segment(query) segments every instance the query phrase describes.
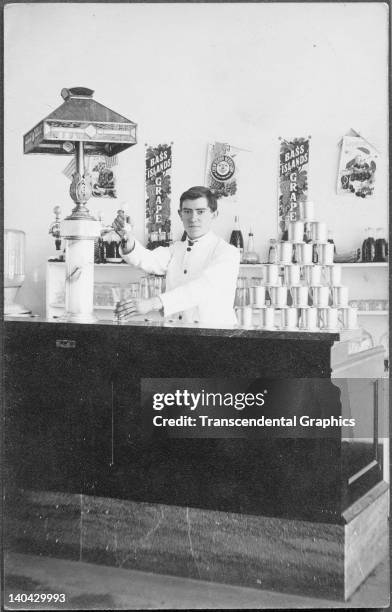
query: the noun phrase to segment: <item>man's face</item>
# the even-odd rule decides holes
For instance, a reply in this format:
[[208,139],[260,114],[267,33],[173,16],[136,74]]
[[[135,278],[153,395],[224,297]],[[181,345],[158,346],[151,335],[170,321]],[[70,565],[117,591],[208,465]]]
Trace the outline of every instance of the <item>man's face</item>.
[[209,231],[212,223],[216,215],[216,211],[212,212],[208,205],[208,201],[206,197],[201,197],[194,200],[184,200],[182,204],[182,208],[178,211],[184,226],[184,228],[190,239],[198,239]]

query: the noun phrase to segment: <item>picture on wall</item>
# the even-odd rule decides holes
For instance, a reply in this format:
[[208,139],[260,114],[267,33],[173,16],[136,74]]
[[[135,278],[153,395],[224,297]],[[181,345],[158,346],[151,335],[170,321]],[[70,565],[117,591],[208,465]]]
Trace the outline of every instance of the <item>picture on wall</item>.
[[[113,198],[117,198],[116,185],[116,177],[113,169],[118,163],[116,155],[110,157],[103,155],[94,155],[85,157],[86,168],[90,175],[92,188],[92,197],[103,198],[101,197]],[[76,171],[76,162],[74,156],[62,172],[70,180],[72,180],[73,175]]]
[[358,197],[364,198],[373,194],[375,185],[375,179],[378,155],[376,149],[367,141],[359,135],[355,136],[344,136],[341,142],[341,149],[337,185],[337,195],[354,195]]
[[215,192],[218,198],[224,197],[233,196],[237,193],[237,176],[238,172],[237,161],[238,154],[240,150],[226,143],[216,142],[208,145],[207,155],[206,176],[205,182],[208,188]]
[[106,197],[115,198],[117,197],[116,188],[116,181],[112,164],[106,160],[111,158],[105,158],[100,160],[92,166],[91,176],[92,174],[92,197]]

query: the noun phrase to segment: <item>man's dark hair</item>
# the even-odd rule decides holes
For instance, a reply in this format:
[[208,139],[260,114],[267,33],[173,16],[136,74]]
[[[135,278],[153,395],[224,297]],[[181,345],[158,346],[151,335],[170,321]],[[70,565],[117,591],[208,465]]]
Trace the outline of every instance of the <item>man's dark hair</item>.
[[217,210],[217,199],[214,193],[209,189],[203,186],[196,186],[189,189],[182,194],[180,198],[180,210],[182,209],[182,205],[183,201],[188,200],[194,200],[204,196],[207,200],[208,206],[213,213]]

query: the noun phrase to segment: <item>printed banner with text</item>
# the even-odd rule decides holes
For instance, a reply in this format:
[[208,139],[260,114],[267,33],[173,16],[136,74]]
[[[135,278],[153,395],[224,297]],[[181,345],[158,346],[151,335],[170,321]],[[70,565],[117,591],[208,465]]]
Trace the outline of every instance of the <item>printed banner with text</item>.
[[299,206],[299,202],[307,201],[308,195],[308,179],[309,151],[310,137],[306,138],[295,138],[289,141],[282,139],[280,146],[279,175],[279,196],[278,229],[279,235],[286,239],[285,234],[288,228],[288,222],[297,219],[297,211]]
[[171,231],[170,208],[171,200],[170,196],[171,192],[172,147],[172,142],[170,145],[164,144],[158,145],[154,147],[147,145],[146,152],[146,165],[145,186],[146,208],[146,227],[149,237],[152,232],[164,232],[168,233]]

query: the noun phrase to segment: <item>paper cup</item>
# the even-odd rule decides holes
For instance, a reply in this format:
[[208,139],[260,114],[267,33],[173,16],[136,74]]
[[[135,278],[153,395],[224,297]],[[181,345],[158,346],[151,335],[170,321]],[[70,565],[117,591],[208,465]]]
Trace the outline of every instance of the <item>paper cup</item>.
[[314,307],[309,307],[307,308],[302,308],[300,316],[301,324],[300,323],[301,329],[308,331],[314,331],[318,329],[318,309]]
[[268,290],[271,301],[272,306],[279,308],[287,306],[287,286],[271,286]]
[[293,253],[293,247],[292,242],[287,241],[283,241],[279,243],[279,259],[281,264],[283,265],[290,264],[292,263]]

